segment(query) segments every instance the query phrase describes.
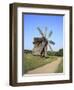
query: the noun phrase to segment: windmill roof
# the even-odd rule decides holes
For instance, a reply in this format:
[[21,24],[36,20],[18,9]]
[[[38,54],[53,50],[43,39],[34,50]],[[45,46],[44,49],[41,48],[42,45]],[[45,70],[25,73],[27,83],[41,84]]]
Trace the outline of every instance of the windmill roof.
[[34,37],[34,41],[42,41],[43,39],[44,38],[40,38],[36,37],[35,39]]
[[44,37],[40,38],[41,37],[35,37],[34,40],[33,44],[42,42],[43,41],[47,41]]
[[42,42],[43,40],[43,38],[36,37],[35,36],[34,41],[33,43]]

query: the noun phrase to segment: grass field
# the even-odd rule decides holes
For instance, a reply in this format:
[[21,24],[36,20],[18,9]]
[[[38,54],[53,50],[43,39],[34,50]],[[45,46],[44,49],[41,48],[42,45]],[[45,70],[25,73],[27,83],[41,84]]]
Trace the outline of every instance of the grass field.
[[28,71],[36,68],[42,66],[46,64],[54,61],[55,60],[57,60],[57,56],[48,56],[47,58],[38,56],[35,56],[30,53],[24,53],[24,73],[28,72]]
[[62,59],[61,63],[60,63],[58,68],[56,72],[57,73],[62,73],[63,71],[63,58],[60,59]]

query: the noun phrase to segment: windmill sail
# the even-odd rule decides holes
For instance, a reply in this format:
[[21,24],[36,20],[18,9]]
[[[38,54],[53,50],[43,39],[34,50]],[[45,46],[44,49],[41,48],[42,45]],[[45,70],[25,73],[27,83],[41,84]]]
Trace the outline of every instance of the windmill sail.
[[55,41],[54,43],[51,39],[49,42],[49,43],[55,45]]
[[43,38],[44,36],[44,35],[40,28],[38,26],[37,28],[38,30],[42,36]]
[[52,32],[51,30],[48,36],[48,38],[51,37],[52,33]]
[[51,44],[54,45],[56,43],[54,42],[53,41],[48,39],[50,36],[51,38],[52,32],[51,30],[48,36],[48,38],[46,37],[47,31],[47,27],[45,27],[45,32],[43,33],[41,29],[38,27],[37,26],[37,30],[38,30],[42,37],[38,37],[34,38],[34,40],[33,45],[34,43],[33,55],[39,55],[47,57],[47,46],[49,46],[50,50],[53,51],[52,46],[51,48]]
[[45,31],[44,34],[46,38],[47,31],[47,27],[45,27]]
[[53,50],[50,44],[49,43],[49,47],[52,52]]

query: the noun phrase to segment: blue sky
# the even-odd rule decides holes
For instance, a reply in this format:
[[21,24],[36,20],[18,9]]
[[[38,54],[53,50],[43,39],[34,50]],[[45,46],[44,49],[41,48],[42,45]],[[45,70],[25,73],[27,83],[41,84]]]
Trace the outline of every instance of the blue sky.
[[38,30],[37,31],[37,27],[40,27],[43,33],[45,31],[45,27],[49,28],[48,29],[47,31],[47,35],[48,37],[48,33],[52,30],[52,33],[53,31],[51,38],[50,36],[49,40],[53,40],[55,43],[54,47],[52,44],[52,47],[54,49],[52,50],[57,51],[61,48],[63,48],[63,16],[57,15],[43,15],[29,14],[24,14],[24,49],[28,49],[32,50],[33,48],[33,41],[34,37],[41,37],[41,36]]

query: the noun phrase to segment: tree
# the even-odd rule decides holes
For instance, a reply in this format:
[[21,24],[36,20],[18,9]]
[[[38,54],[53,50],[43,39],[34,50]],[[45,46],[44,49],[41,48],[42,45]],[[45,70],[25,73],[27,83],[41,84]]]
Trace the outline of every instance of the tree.
[[60,50],[54,54],[57,56],[63,56],[63,48],[62,49],[58,49]]

